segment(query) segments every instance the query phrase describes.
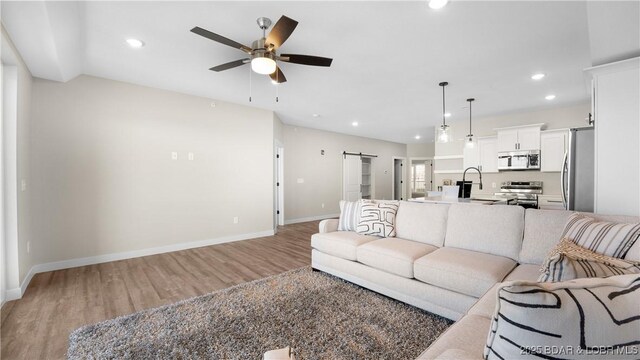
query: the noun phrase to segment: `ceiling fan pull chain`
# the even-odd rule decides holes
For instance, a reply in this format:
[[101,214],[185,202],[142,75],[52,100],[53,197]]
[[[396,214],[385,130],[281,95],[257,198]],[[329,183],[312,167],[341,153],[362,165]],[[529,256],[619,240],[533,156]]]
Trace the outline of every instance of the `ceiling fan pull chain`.
[[276,72],[276,85],[275,83],[276,91],[276,103],[280,102],[279,101],[279,70],[277,67]]
[[249,102],[252,102],[252,71],[250,66],[249,69]]

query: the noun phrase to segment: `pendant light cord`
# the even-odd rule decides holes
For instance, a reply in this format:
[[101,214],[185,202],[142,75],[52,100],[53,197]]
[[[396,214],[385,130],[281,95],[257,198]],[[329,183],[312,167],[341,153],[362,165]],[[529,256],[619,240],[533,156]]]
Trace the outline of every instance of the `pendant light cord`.
[[469,102],[469,132],[468,136],[473,136],[472,131],[472,102],[476,100],[474,98],[470,98],[466,100]]
[[445,85],[442,85],[443,97],[443,126],[446,126],[445,119]]

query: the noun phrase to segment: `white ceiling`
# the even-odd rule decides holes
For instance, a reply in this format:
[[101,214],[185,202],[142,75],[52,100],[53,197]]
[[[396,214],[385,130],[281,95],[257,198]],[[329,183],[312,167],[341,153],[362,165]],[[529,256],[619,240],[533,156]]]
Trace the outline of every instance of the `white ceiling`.
[[[34,76],[66,82],[80,73],[275,110],[284,123],[405,143],[425,142],[433,139],[434,126],[441,122],[441,81],[447,81],[447,110],[453,114],[449,121],[467,120],[466,98],[475,96],[474,117],[577,103],[588,99],[582,70],[592,64],[586,2],[541,2],[462,2],[454,0],[442,10],[432,11],[424,1],[400,2],[162,2],[2,2],[2,21]],[[275,22],[282,13],[300,22],[297,29],[281,48],[281,52],[333,57],[330,69],[283,63],[281,67],[289,82],[278,87],[280,101],[275,103],[276,89],[265,76],[252,75],[252,103],[249,103],[249,66],[218,73],[207,70],[212,66],[245,57],[244,53],[193,34],[189,30],[194,26],[202,27],[247,45],[262,35],[254,20],[262,15]],[[128,38],[139,38],[147,44],[141,49],[131,49],[124,41]],[[530,79],[531,73],[546,72],[547,78],[537,82]],[[554,101],[545,101],[544,96],[552,93],[558,96]],[[351,127],[352,121],[359,121],[360,127]],[[417,133],[423,137],[418,141],[413,138]]]

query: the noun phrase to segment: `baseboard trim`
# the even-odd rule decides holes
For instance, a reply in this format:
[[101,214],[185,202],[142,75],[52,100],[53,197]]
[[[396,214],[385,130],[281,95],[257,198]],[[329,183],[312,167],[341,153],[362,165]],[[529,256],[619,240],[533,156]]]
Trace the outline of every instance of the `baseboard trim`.
[[340,212],[336,214],[331,214],[316,216],[301,218],[285,220],[285,225],[288,225],[298,223],[313,221],[322,220],[332,218],[337,218],[340,216]]
[[19,288],[7,289],[5,302],[22,298],[30,282],[35,274],[40,273],[96,264],[114,261],[123,260],[159,254],[184,250],[208,246],[225,243],[246,240],[275,235],[274,230],[267,230],[258,232],[228,236],[217,238],[169,245],[138,250],[101,255],[46,263],[34,265],[30,270]]

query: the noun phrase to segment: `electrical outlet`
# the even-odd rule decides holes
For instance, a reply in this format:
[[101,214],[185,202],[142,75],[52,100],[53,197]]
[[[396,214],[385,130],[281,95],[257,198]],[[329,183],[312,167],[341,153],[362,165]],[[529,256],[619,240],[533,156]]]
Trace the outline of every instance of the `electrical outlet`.
[[193,152],[189,152],[188,155],[188,160],[192,161],[193,159],[194,161],[194,154]]
[[325,204],[323,202],[321,205],[322,208],[325,208]]
[[496,189],[494,188],[496,188],[496,183],[494,182],[492,182],[492,188]]
[[174,160],[178,160],[178,153],[176,152],[172,152],[171,155],[171,159]]
[[236,224],[240,223],[239,222],[239,218],[238,217],[234,217],[233,219],[233,223]]
[[27,187],[27,185],[26,180],[22,179],[24,180],[21,180],[21,191],[25,191]]
[[304,178],[298,178],[297,181],[298,184],[300,184],[304,183]]
[[30,250],[31,246],[30,241],[27,241],[26,247],[27,253],[30,253]]

